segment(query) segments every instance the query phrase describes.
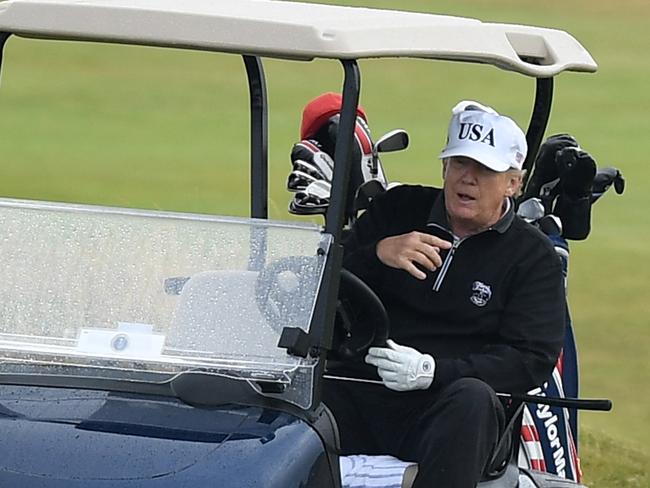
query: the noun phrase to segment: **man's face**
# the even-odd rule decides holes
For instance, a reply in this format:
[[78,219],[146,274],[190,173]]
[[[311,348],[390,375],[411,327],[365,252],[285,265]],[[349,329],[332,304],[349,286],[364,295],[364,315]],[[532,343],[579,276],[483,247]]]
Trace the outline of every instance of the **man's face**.
[[452,157],[443,165],[444,189],[446,208],[451,226],[455,234],[462,236],[480,231],[496,223],[502,215],[505,198],[514,195],[518,189],[521,181],[519,173],[508,171],[500,173],[492,170],[470,158],[464,157]]

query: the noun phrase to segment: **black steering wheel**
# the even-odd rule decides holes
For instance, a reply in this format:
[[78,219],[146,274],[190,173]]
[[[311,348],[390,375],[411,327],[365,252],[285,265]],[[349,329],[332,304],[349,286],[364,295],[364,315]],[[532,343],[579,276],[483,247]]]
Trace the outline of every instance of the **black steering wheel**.
[[370,287],[361,279],[346,269],[342,269],[340,277],[339,298],[337,308],[332,348],[328,358],[336,360],[351,360],[363,358],[371,346],[386,347],[386,342],[389,336],[389,318],[382,301]]
[[[387,313],[380,299],[366,283],[346,269],[341,269],[340,282],[332,346],[328,358],[336,360],[349,360],[362,358],[371,346],[384,347],[389,336],[389,321]],[[289,256],[271,262],[259,273],[256,285],[256,297],[258,308],[271,327],[280,333],[285,326],[307,325],[311,311],[310,305],[316,292],[317,281],[313,277],[318,271],[318,258],[311,256]]]
[[307,325],[311,312],[311,304],[316,291],[317,282],[313,277],[318,269],[318,258],[314,256],[289,256],[281,258],[266,265],[258,275],[256,286],[256,301],[259,309],[271,327],[280,333],[285,326],[292,326]]

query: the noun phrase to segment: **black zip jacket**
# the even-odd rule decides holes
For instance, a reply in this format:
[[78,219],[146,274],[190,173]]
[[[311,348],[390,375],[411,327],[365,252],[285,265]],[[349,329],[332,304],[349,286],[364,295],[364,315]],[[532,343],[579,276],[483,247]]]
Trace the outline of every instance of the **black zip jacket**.
[[[451,234],[447,220],[443,192],[439,189],[421,186],[401,185],[375,198],[369,208],[357,221],[345,241],[344,266],[368,283],[381,298],[388,312],[391,326],[390,336],[396,343],[413,347],[434,357],[437,363],[432,388],[440,388],[461,377],[478,377],[500,392],[524,392],[547,381],[563,344],[565,320],[565,297],[561,263],[547,237],[515,215],[512,203],[501,220],[488,230],[460,239]],[[430,233],[453,243],[453,248],[442,253],[443,265],[424,280],[418,280],[406,271],[389,267],[380,262],[376,254],[376,245],[383,238],[412,232]],[[354,374],[377,378],[375,367],[353,368]]]

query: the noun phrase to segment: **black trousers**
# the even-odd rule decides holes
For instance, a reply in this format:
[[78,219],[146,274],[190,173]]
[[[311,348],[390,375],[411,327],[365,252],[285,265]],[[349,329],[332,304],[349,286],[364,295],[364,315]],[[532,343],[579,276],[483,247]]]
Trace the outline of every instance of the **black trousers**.
[[504,427],[505,417],[503,406],[492,389],[482,381],[472,378],[463,378],[437,391],[394,392],[382,386],[333,380],[326,380],[324,385],[323,400],[333,413],[339,428],[342,455],[357,454],[389,454],[403,460],[417,462],[419,469],[413,488],[474,488],[480,480]]

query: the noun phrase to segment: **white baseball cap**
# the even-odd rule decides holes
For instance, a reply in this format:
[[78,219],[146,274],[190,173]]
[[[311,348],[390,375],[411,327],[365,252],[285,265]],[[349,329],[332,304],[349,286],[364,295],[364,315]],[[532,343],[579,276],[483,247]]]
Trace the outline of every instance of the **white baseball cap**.
[[499,114],[492,108],[473,101],[461,101],[452,110],[452,116],[448,130],[447,144],[439,156],[440,159],[456,156],[463,156],[471,158],[491,169],[498,172],[503,172],[509,169],[522,169],[527,151],[527,142],[523,132],[512,119]]

